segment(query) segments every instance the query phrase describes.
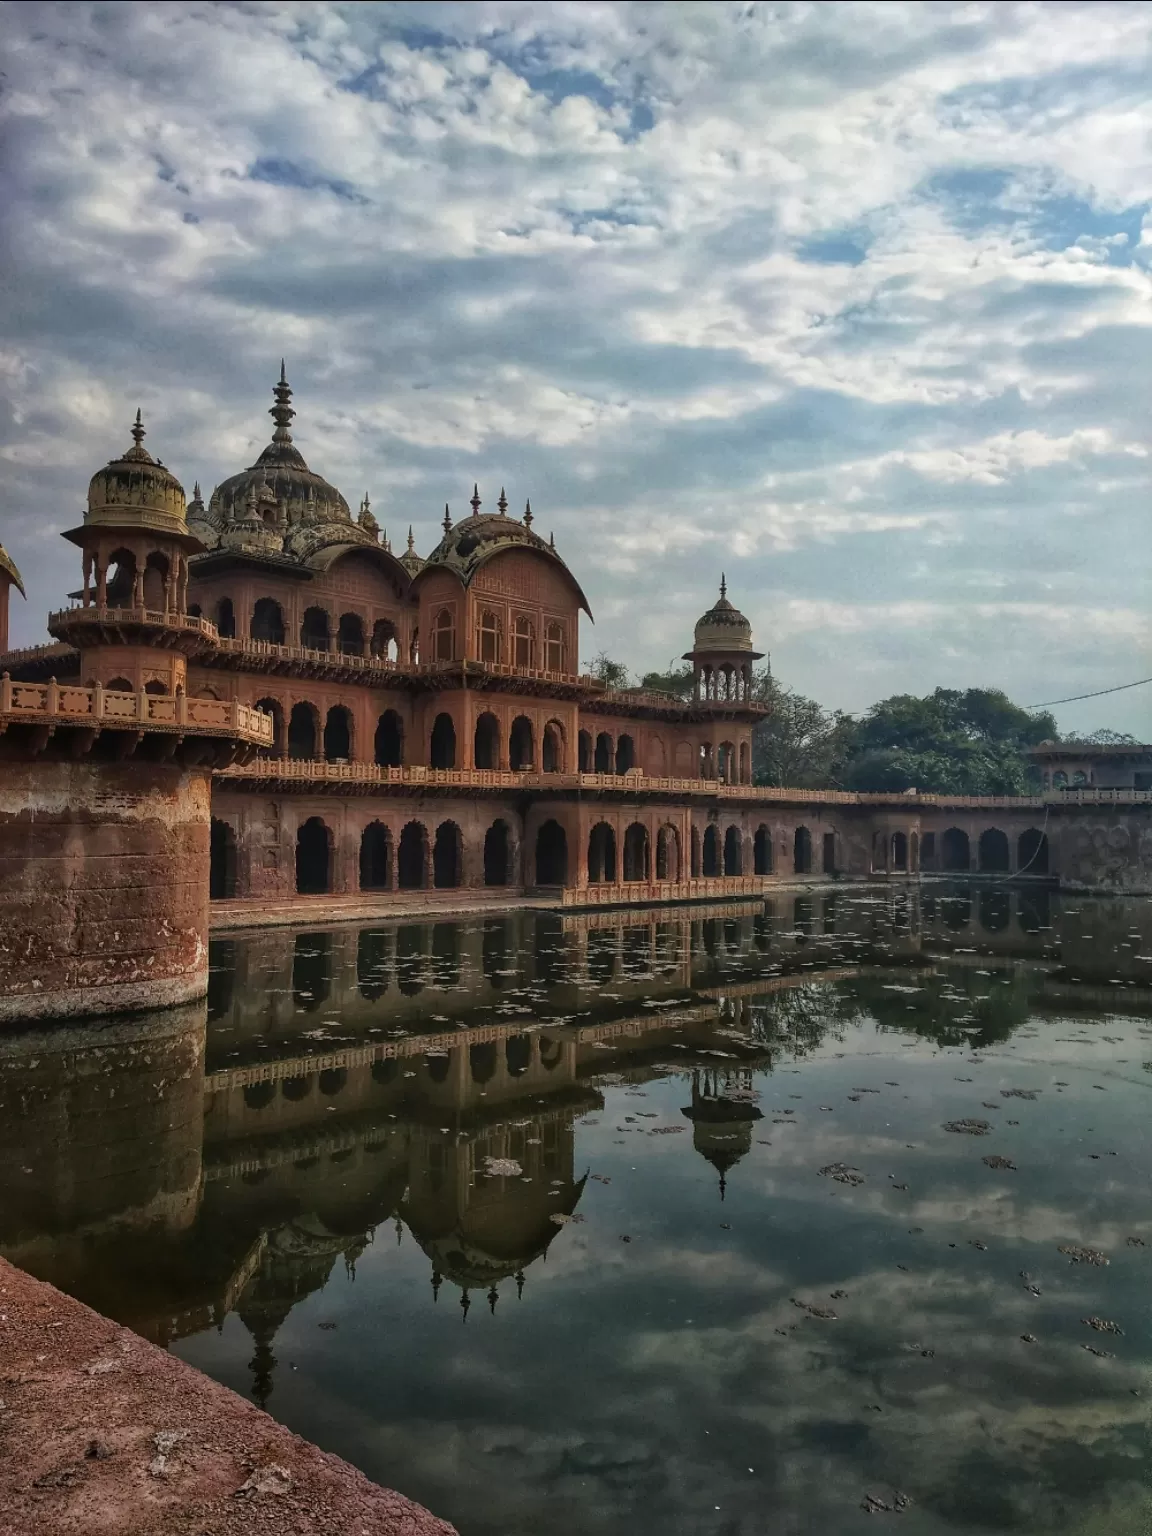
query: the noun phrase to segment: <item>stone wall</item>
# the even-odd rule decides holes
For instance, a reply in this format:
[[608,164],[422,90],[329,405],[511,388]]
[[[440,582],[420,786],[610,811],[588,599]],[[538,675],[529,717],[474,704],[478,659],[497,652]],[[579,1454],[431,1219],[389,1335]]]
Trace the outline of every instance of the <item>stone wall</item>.
[[1056,867],[1063,888],[1135,894],[1152,893],[1152,806],[1144,803],[1126,806],[1067,808],[1051,820],[1050,835],[1056,851]]

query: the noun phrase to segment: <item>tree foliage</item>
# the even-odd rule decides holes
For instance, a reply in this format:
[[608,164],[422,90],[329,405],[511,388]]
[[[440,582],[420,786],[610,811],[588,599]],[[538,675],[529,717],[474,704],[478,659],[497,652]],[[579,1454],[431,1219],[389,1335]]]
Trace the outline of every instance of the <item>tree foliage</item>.
[[642,677],[640,686],[645,689],[666,693],[681,701],[690,701],[694,695],[694,670],[690,663],[677,667],[675,662],[670,662],[666,672],[649,672]]
[[627,668],[609,657],[606,652],[600,652],[591,662],[585,664],[591,676],[603,682],[607,688],[615,690],[627,688],[630,684],[630,676]]
[[757,784],[803,788],[834,787],[840,783],[853,732],[852,720],[841,712],[826,711],[817,702],[780,685],[766,667],[753,674],[753,695],[756,701],[768,706],[771,713],[754,731],[752,749],[753,778]]

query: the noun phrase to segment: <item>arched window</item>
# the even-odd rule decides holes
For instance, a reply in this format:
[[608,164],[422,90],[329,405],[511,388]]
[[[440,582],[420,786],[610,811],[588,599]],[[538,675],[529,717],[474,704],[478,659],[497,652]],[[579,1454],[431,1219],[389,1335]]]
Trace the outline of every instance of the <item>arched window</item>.
[[350,711],[344,706],[337,705],[329,708],[324,730],[324,754],[327,761],[350,761],[352,757],[352,719]]
[[556,820],[550,819],[543,823],[537,834],[535,853],[535,883],[540,886],[564,886],[567,882],[567,838],[563,828]]
[[292,706],[289,722],[288,735],[288,752],[290,757],[296,759],[314,759],[317,754],[317,711],[311,703],[299,702]]
[[427,865],[428,841],[426,828],[420,822],[408,822],[402,830],[397,854],[397,875],[399,887],[403,889],[423,889],[427,883]]
[[449,661],[453,659],[455,650],[454,619],[452,611],[446,608],[437,614],[433,624],[433,661]]
[[1010,856],[1008,838],[1002,830],[995,828],[989,828],[982,833],[979,840],[979,866],[981,871],[994,872],[1007,872],[1009,868]]
[[969,870],[971,863],[969,836],[962,829],[951,828],[945,831],[941,839],[941,865],[944,871],[956,872]]
[[679,836],[675,827],[665,826],[659,829],[657,840],[656,867],[656,879],[677,881],[681,878]]
[[442,712],[436,716],[431,734],[430,749],[430,766],[435,769],[454,769],[456,765],[456,743],[454,723],[450,715]]
[[723,851],[724,871],[725,876],[737,876],[742,874],[742,843],[739,829],[734,825],[728,827],[725,834]]
[[474,768],[482,770],[496,770],[499,766],[499,723],[493,714],[486,711],[479,716],[476,722],[474,737]]
[[578,737],[578,772],[583,773],[593,772],[594,749],[592,736],[587,730],[580,730]]
[[433,849],[433,883],[436,888],[457,888],[462,883],[462,838],[460,829],[455,822],[445,821],[438,826]]
[[213,817],[210,826],[210,900],[230,899],[236,896],[236,871],[237,853],[235,832],[228,823]]
[[[835,875],[837,871],[837,839],[834,831],[827,831],[823,837],[823,872],[828,875]],[[917,868],[916,853],[917,838],[913,833],[913,867]]]
[[373,821],[363,831],[360,848],[359,875],[361,890],[387,890],[391,884],[391,836],[387,828],[378,821]]
[[110,680],[105,686],[108,691],[128,692],[134,692],[131,681],[121,677]]
[[356,613],[345,613],[340,617],[337,634],[337,649],[341,654],[363,656],[365,646],[364,627],[362,618]]
[[633,738],[627,734],[622,734],[616,744],[615,767],[617,774],[625,774],[635,767],[635,750]]
[[812,873],[812,849],[811,834],[808,828],[802,826],[796,828],[794,834],[794,873],[801,874]]
[[283,707],[279,701],[270,697],[266,697],[255,702],[255,708],[270,715],[273,721],[273,741],[270,747],[260,749],[263,756],[281,757],[285,752]]
[[330,645],[330,625],[327,611],[319,607],[309,607],[304,613],[301,625],[300,644],[304,648],[328,652]]
[[721,875],[721,848],[718,828],[710,823],[705,830],[703,840],[703,874],[705,878],[712,878]]
[[387,619],[378,619],[373,626],[370,647],[371,656],[379,660],[395,661],[397,659],[398,645],[395,625]]
[[502,887],[509,883],[510,852],[509,847],[509,831],[507,823],[499,818],[487,830],[484,843],[484,885]]
[[908,867],[908,850],[907,837],[905,833],[899,831],[892,833],[891,844],[892,869],[906,871]]
[[1019,835],[1017,846],[1017,870],[1019,874],[1038,875],[1047,874],[1049,870],[1049,849],[1047,835],[1035,828],[1030,828]]
[[106,602],[109,607],[124,608],[133,606],[136,582],[136,561],[133,552],[121,548],[109,556],[107,568],[109,573],[106,580]]
[[223,638],[235,638],[236,632],[235,616],[232,600],[227,597],[222,597],[217,603],[215,620],[219,635]]
[[624,881],[629,882],[646,881],[650,879],[650,850],[648,829],[641,823],[635,821],[626,828],[624,843],[623,870]]
[[401,767],[403,760],[403,726],[399,714],[394,710],[389,709],[380,716],[375,733],[374,752],[376,764],[383,767]]
[[702,743],[699,749],[699,778],[710,780],[714,778],[713,748],[711,743]]
[[534,735],[531,721],[526,716],[518,716],[513,721],[510,734],[509,749],[509,758],[510,766],[513,771],[530,771],[534,766]]
[[756,830],[753,841],[754,872],[758,875],[768,875],[772,873],[772,839],[769,829],[762,823]]
[[563,737],[562,728],[557,721],[550,721],[545,725],[542,744],[542,770],[546,773],[554,773],[563,771]]
[[548,624],[545,630],[545,668],[550,671],[559,673],[564,671],[564,639],[562,626],[557,621]]
[[328,828],[319,817],[311,817],[302,824],[297,833],[296,854],[296,889],[298,894],[317,894],[330,892],[331,886],[331,836]]
[[514,663],[516,667],[527,669],[533,667],[534,637],[534,629],[530,620],[525,615],[516,619],[514,629]]
[[737,770],[735,745],[730,742],[722,742],[718,749],[718,777],[721,783],[732,784],[736,782]]
[[613,773],[614,759],[614,746],[611,736],[605,732],[600,732],[596,739],[594,759],[594,772],[599,773]]
[[280,645],[285,643],[285,627],[281,605],[271,598],[264,597],[257,600],[254,606],[250,622],[250,637],[257,641]]
[[590,883],[615,883],[617,878],[616,863],[616,844],[615,833],[609,824],[601,822],[594,825],[589,833],[588,856],[588,879]]
[[701,841],[699,829],[693,825],[691,830],[690,847],[690,863],[691,879],[699,878],[701,874],[702,859],[701,854]]
[[501,662],[501,627],[498,615],[491,611],[484,611],[481,615],[479,629],[479,659],[484,662],[497,663]]
[[166,557],[158,552],[151,552],[147,558],[144,571],[144,605],[147,610],[161,612],[166,610],[169,574],[169,563]]
[[744,785],[751,785],[751,753],[750,742],[741,742],[739,748],[739,760],[740,764],[739,777],[739,782]]
[[151,679],[144,684],[144,692],[149,695],[160,696],[167,695],[168,691],[167,686],[161,681],[157,679]]

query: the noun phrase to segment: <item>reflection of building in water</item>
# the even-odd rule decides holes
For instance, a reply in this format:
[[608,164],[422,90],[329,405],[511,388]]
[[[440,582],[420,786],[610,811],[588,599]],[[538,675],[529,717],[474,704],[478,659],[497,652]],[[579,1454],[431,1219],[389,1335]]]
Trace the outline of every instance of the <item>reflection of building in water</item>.
[[691,1101],[681,1112],[693,1123],[693,1146],[718,1170],[720,1199],[724,1200],[727,1173],[751,1150],[752,1128],[763,1116],[754,1103],[751,1071],[711,1070],[693,1071]]

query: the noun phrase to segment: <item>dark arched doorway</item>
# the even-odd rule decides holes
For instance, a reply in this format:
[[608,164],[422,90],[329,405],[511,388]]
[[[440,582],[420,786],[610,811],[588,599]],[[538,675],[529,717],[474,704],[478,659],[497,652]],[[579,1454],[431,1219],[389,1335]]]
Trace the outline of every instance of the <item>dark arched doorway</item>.
[[616,883],[616,844],[615,833],[609,824],[601,822],[594,825],[589,833],[588,858],[588,878],[591,883]]
[[378,821],[373,821],[364,829],[361,841],[359,865],[360,889],[365,890],[387,890],[391,883],[391,837],[387,828]]
[[311,817],[302,824],[297,832],[296,853],[296,889],[298,894],[314,894],[327,893],[331,887],[331,836],[326,824],[318,817]]
[[454,724],[450,714],[441,713],[436,716],[432,729],[430,747],[430,763],[432,768],[447,770],[454,769],[456,765],[456,740]]
[[454,888],[462,884],[462,837],[459,826],[454,821],[445,821],[438,826],[435,837],[433,851],[433,883],[436,888]]
[[352,727],[350,711],[344,706],[337,705],[330,708],[327,715],[324,731],[324,754],[327,761],[349,761],[352,755],[351,738]]
[[996,828],[990,828],[981,833],[978,846],[979,867],[982,872],[1008,872],[1010,863],[1010,850],[1007,836],[1003,830]]
[[809,874],[812,869],[812,851],[811,834],[807,827],[802,826],[795,829],[794,838],[794,874]]
[[316,755],[317,733],[317,717],[315,707],[308,703],[301,702],[293,705],[290,715],[288,733],[288,753],[292,759],[314,759]]
[[273,599],[265,597],[258,599],[254,606],[250,624],[250,632],[252,640],[279,645],[285,644],[285,627],[282,610],[279,603]]
[[771,834],[766,826],[762,825],[755,831],[753,842],[754,872],[758,875],[768,875],[772,873],[772,847]]
[[626,830],[624,840],[623,875],[624,882],[634,882],[650,880],[650,844],[648,830],[643,824],[634,821]]
[[556,820],[550,819],[543,823],[537,834],[535,852],[535,884],[543,886],[564,886],[567,882],[567,838],[563,827]]
[[495,716],[489,712],[484,712],[477,718],[474,735],[474,768],[481,770],[496,770],[499,765],[499,725]]
[[616,747],[615,766],[617,774],[625,774],[635,767],[635,748],[633,739],[629,734],[624,734],[619,737]]
[[231,826],[213,816],[210,828],[210,900],[232,899],[236,894],[236,869],[237,855],[235,834]]
[[377,765],[385,767],[401,767],[403,759],[403,731],[401,719],[396,711],[388,709],[379,718],[375,733],[374,750],[375,761]]
[[397,875],[399,888],[423,889],[427,882],[427,833],[423,823],[410,822],[402,829],[397,856]]
[[721,847],[718,829],[715,825],[710,824],[705,830],[703,838],[703,858],[702,871],[705,878],[711,878],[719,876],[721,872]]
[[1029,828],[1019,835],[1017,847],[1017,870],[1019,874],[1039,875],[1049,873],[1049,846],[1046,834],[1035,828]]
[[724,875],[729,876],[739,876],[742,872],[742,843],[739,829],[735,826],[729,826],[725,833],[723,854],[724,866]]
[[597,735],[594,754],[594,772],[599,773],[609,773],[613,771],[614,750],[611,736],[607,733],[602,732]]
[[970,845],[967,833],[956,827],[945,830],[941,838],[941,852],[940,857],[942,869],[946,871],[967,871],[970,867]]
[[531,722],[526,716],[519,716],[514,719],[511,727],[509,743],[509,761],[512,771],[528,771],[534,767],[534,736]]
[[497,819],[487,830],[484,843],[484,882],[486,886],[506,886],[509,882],[509,826],[501,819]]

